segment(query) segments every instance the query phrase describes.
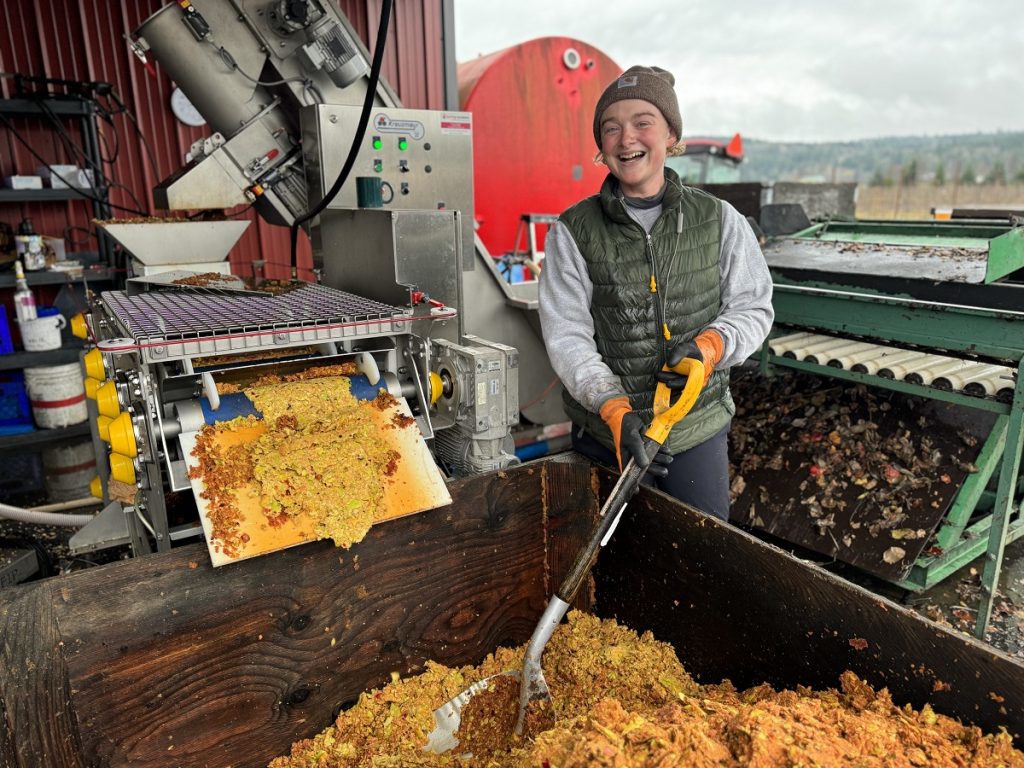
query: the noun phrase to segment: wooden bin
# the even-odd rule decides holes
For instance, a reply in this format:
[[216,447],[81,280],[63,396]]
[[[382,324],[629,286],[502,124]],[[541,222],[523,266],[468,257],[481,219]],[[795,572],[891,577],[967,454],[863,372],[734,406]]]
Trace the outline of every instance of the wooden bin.
[[[204,546],[194,545],[0,592],[4,628],[0,664],[0,766],[258,767],[327,726],[361,691],[387,683],[392,671],[414,675],[429,658],[449,664],[477,663],[497,645],[523,643],[587,532],[611,477],[569,454],[453,484],[451,506],[373,527],[367,539],[346,552],[323,541],[212,570]],[[898,703],[925,704],[991,731],[1004,724],[1014,735],[1024,730],[1024,666],[970,638],[956,634],[654,492],[644,491],[631,504],[578,604],[674,643],[686,667],[703,682],[729,677],[740,687],[764,681],[780,686],[835,687],[842,671],[849,668],[877,687],[887,686]]]

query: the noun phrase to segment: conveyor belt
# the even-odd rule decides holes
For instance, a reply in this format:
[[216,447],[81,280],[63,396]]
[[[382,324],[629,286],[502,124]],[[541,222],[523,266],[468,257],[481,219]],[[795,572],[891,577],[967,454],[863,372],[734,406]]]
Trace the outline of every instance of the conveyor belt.
[[935,536],[967,476],[969,463],[978,461],[979,448],[962,441],[956,429],[932,419],[922,422],[923,412],[900,405],[879,388],[863,391],[818,377],[810,379],[801,377],[739,378],[733,383],[738,405],[730,436],[732,469],[732,519],[882,578],[897,581],[906,578],[919,557],[935,544]]
[[[257,417],[208,434],[220,451],[251,445],[274,427],[249,398],[253,391],[223,395],[220,410],[211,412],[208,401],[200,401],[201,413],[194,412],[179,439],[213,565],[218,566],[318,539],[316,520],[308,512],[290,507],[287,495],[279,500],[285,514],[271,523],[255,462],[253,476],[230,490],[230,508],[244,537],[226,548],[217,531],[216,516],[224,514],[224,508],[211,503],[196,447],[202,424],[215,425],[240,417]],[[404,397],[373,404],[365,403],[364,415],[374,424],[375,443],[391,451],[393,466],[378,476],[382,494],[370,512],[374,524],[451,503],[451,495]],[[320,459],[334,465],[366,460],[363,450],[346,442],[344,429],[337,423],[327,421],[318,424],[318,434],[328,436],[328,453]],[[373,400],[377,391],[364,376],[349,377],[347,384],[335,376],[316,380],[319,396],[336,402],[342,387],[363,401]],[[299,427],[306,427],[301,410],[296,412],[295,432],[277,432],[281,455],[288,446],[300,451],[308,444]],[[293,475],[293,483],[304,485],[327,482],[317,476],[324,470],[313,463],[305,480]],[[310,388],[311,380],[279,383],[275,388]],[[337,508],[321,509],[319,513],[338,512]],[[278,404],[291,400],[278,396]],[[220,528],[221,534],[233,526]]]

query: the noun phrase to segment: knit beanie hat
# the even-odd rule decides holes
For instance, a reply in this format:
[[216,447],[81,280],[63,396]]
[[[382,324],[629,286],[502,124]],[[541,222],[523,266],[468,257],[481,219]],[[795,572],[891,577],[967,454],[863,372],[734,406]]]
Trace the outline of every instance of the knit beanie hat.
[[666,70],[656,67],[638,66],[629,68],[606,88],[599,100],[595,109],[593,129],[595,140],[600,149],[601,143],[601,118],[606,108],[615,102],[628,99],[639,99],[644,100],[656,106],[665,118],[673,135],[680,140],[682,122],[676,94],[674,90],[674,76]]

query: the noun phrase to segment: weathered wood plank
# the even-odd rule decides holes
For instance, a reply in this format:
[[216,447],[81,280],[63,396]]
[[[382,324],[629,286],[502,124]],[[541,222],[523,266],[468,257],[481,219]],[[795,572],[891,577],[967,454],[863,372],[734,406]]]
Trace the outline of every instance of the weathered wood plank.
[[541,473],[521,471],[470,479],[453,487],[454,505],[376,526],[365,540],[346,552],[326,543],[312,544],[213,570],[199,545],[93,570],[63,580],[56,610],[67,645],[68,666],[86,759],[105,766],[261,766],[293,742],[325,728],[339,707],[355,701],[361,691],[384,683],[392,672],[415,673],[428,658],[452,664],[476,662],[498,645],[525,641],[545,603]]
[[2,697],[0,697],[0,768],[17,768],[15,751],[13,737],[10,731],[10,723],[7,716],[6,707]]
[[[593,483],[593,469],[591,463],[578,454],[565,453],[541,463],[544,474],[544,503],[549,541],[547,559],[548,571],[545,587],[546,595],[552,595],[567,574],[579,551],[588,539],[600,508]],[[594,603],[594,579],[587,579],[573,603],[574,608],[589,611]]]
[[22,768],[49,766],[84,767],[74,711],[68,686],[61,639],[50,595],[52,580],[3,591],[5,599],[0,607],[4,636],[0,645],[0,695],[5,722],[0,728],[0,757],[2,764]]
[[971,638],[945,629],[908,610],[758,540],[740,530],[708,518],[657,492],[642,490],[620,528],[631,533],[615,536],[597,566],[598,614],[615,618],[674,645],[686,668],[704,683],[729,678],[740,688],[767,681],[774,686],[791,688],[799,684],[820,688],[837,687],[840,674],[847,668],[877,687],[888,687],[896,702],[920,707],[927,701],[938,711],[978,725],[990,733],[1004,725],[1020,743],[1024,728],[1024,665]]

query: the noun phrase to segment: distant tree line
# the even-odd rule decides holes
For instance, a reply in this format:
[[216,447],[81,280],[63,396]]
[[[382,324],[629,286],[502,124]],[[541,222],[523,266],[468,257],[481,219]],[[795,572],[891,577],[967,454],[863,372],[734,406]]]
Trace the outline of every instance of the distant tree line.
[[743,181],[855,181],[879,186],[926,184],[936,185],[1013,184],[1024,183],[1024,132],[998,132],[942,136],[920,136],[894,137],[845,142],[806,143],[770,142],[745,138],[746,158],[740,167]]
[[[1005,185],[1009,182],[1024,185],[1024,164],[1016,169],[1014,173],[1008,174],[1006,164],[1001,160],[997,160],[984,172],[979,174],[971,163],[963,166],[958,162],[954,163],[951,178],[960,185]],[[885,169],[876,168],[869,181],[869,186],[882,187],[893,187],[897,178],[903,186],[913,186],[922,180],[918,160],[914,158],[904,165]],[[936,187],[944,187],[948,182],[946,164],[940,161],[928,181]]]

